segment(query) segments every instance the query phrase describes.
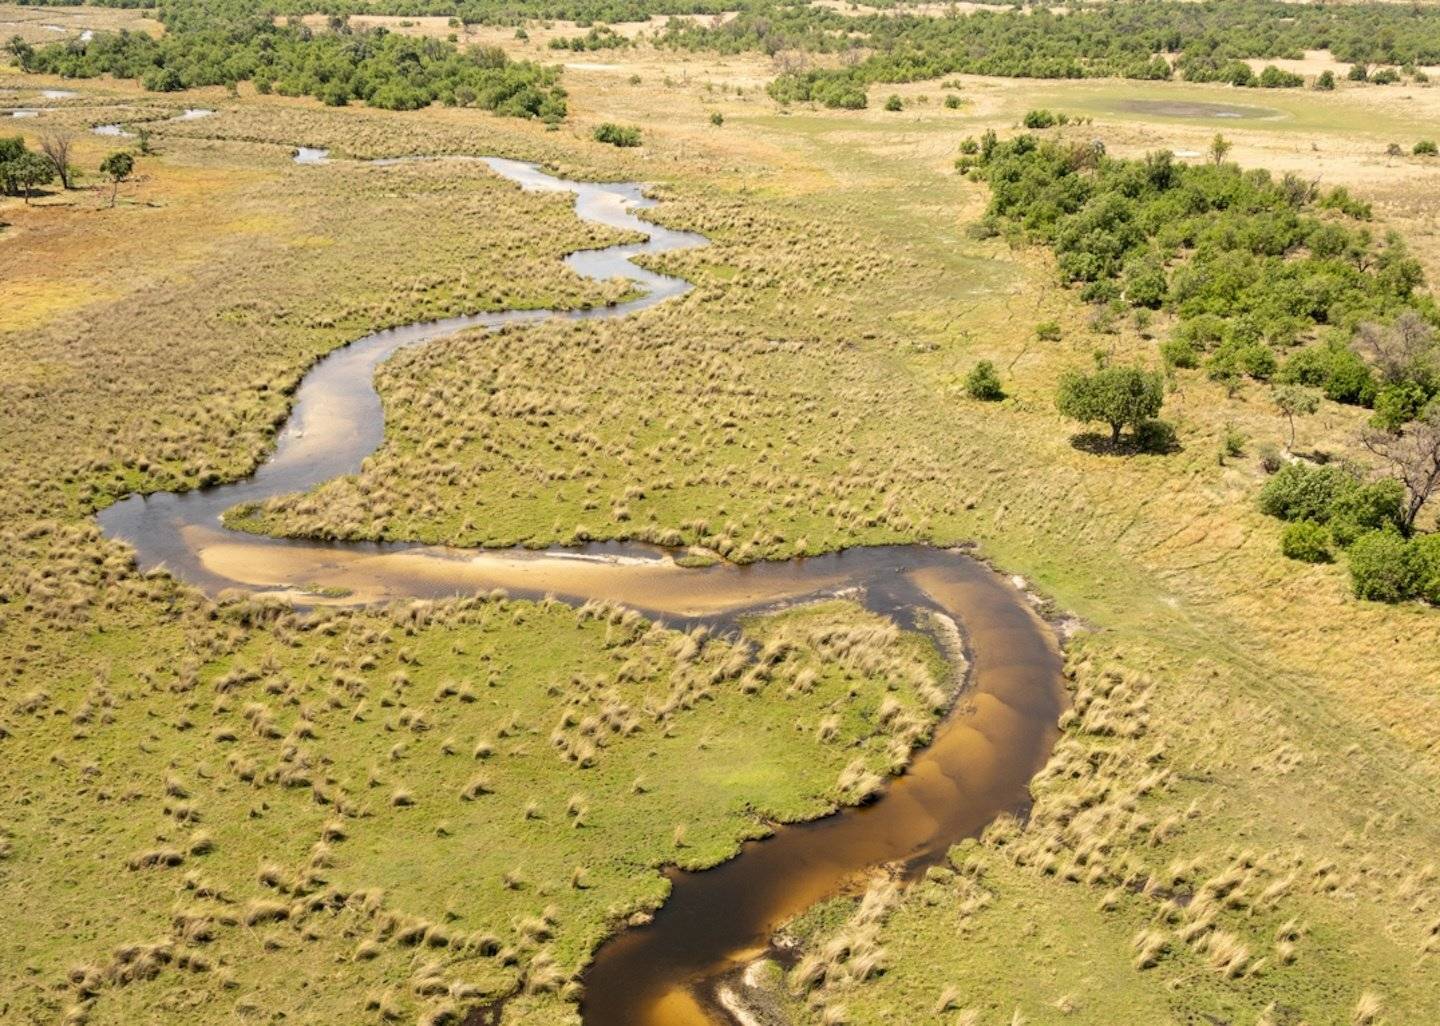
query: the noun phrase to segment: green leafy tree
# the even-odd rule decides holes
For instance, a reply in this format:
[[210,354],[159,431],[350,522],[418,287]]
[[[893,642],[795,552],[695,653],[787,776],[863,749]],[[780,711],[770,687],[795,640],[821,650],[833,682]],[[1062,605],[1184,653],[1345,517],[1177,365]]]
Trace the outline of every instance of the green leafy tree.
[[54,167],[48,159],[34,152],[26,151],[9,163],[5,174],[13,178],[16,190],[22,192],[28,205],[33,190],[53,180],[55,176]]
[[1135,430],[1158,415],[1163,404],[1164,392],[1163,377],[1158,373],[1131,366],[1114,366],[1100,369],[1091,374],[1071,371],[1062,376],[1057,395],[1057,408],[1063,416],[1086,423],[1103,422],[1110,427],[1112,444],[1118,443],[1125,426]]
[[130,153],[123,151],[116,151],[106,156],[99,166],[99,172],[111,182],[112,188],[109,207],[113,208],[116,203],[119,184],[129,177],[134,169],[134,158]]

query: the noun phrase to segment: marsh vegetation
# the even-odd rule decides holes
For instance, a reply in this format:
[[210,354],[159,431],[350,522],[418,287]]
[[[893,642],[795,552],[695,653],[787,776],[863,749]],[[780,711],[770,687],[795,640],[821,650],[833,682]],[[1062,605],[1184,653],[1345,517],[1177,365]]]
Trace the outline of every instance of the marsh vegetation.
[[[515,192],[470,162],[367,166],[348,158],[506,153],[594,179],[653,181],[665,223],[706,233],[712,246],[657,262],[698,285],[685,299],[624,322],[538,325],[444,339],[381,368],[387,443],[356,475],[248,512],[245,526],[297,537],[530,545],[618,537],[694,545],[693,561],[752,561],[871,543],[965,540],[1091,627],[1068,644],[1069,712],[1027,818],[1000,822],[912,883],[870,879],[781,928],[799,946],[795,967],[761,967],[734,986],[796,1022],[1432,1021],[1436,1016],[1437,614],[1400,596],[1424,594],[1435,520],[1414,461],[1432,388],[1435,161],[1408,151],[1435,133],[1425,11],[1295,6],[1163,5],[1093,9],[1063,28],[1173,17],[1183,53],[1285,68],[1324,23],[1338,60],[1368,62],[1367,79],[1264,93],[1265,118],[1118,108],[1118,100],[1236,107],[1231,89],[1186,83],[1168,46],[1171,81],[1033,83],[966,75],[957,90],[914,77],[949,60],[963,28],[917,14],[834,15],[873,51],[850,67],[826,11],[741,11],[732,45],[719,24],[677,25],[564,71],[568,121],[558,128],[442,102],[398,112],[218,85],[183,99],[117,79],[4,73],[7,105],[40,113],[6,123],[37,154],[42,130],[70,131],[79,189],[0,200],[3,506],[0,516],[0,858],[0,1000],[19,1021],[186,1022],[212,1017],[445,1022],[504,994],[504,1023],[575,1022],[578,974],[604,937],[663,902],[662,864],[714,862],[774,818],[816,816],[899,766],[935,716],[933,654],[847,602],[754,621],[739,638],[682,631],[614,606],[575,609],[490,594],[395,608],[307,611],[235,594],[211,601],[103,540],[88,517],[118,495],[239,478],[261,460],[307,366],[337,345],[388,324],[499,306],[603,305],[623,291],[569,275],[561,256],[620,238],[574,221],[565,198]],[[1078,446],[1055,400],[1066,372],[1093,373],[1104,365],[1161,372],[1174,446]],[[464,42],[504,45],[512,62],[555,60],[548,34],[584,37],[590,26],[518,27],[511,12],[481,4],[403,11],[461,17]],[[782,108],[763,86],[790,73],[869,93],[886,63],[902,80],[854,109]],[[150,125],[152,147],[111,208],[94,171],[122,143],[88,133],[93,124]],[[1104,70],[1042,15],[997,10],[964,25],[1039,23],[1086,76]],[[610,21],[702,5],[557,5],[545,13]],[[1025,113],[1042,109],[1095,123],[1034,128],[1034,150],[1019,153]],[[611,147],[592,138],[602,122],[639,128],[644,147]],[[989,129],[1015,181],[992,181],[978,157]],[[809,54],[754,44],[760,15]],[[329,165],[294,166],[294,146],[328,147]],[[1253,47],[1216,18],[1268,26]],[[783,651],[767,680],[752,671],[770,646]],[[173,123],[184,105],[216,109],[214,117]],[[1217,127],[1234,149],[1209,158]]]

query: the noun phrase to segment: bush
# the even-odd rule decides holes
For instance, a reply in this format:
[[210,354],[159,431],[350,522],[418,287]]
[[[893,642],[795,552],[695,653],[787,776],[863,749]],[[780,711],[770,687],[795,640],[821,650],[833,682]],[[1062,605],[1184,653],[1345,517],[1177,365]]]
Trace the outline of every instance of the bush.
[[1035,330],[1035,335],[1038,340],[1052,342],[1059,341],[1062,336],[1062,331],[1058,322],[1051,320],[1037,324]]
[[709,117],[710,124],[716,127],[721,127],[724,123],[724,115],[720,112],[716,111],[711,113]]
[[892,112],[898,112],[903,110],[904,106],[903,101],[899,95],[895,94],[891,94],[887,99],[885,105],[885,110]]
[[1287,525],[1282,533],[1281,544],[1282,553],[1288,558],[1309,563],[1328,563],[1333,561],[1333,556],[1329,546],[1329,534],[1325,527],[1312,521],[1299,521]]
[[1329,91],[1334,90],[1336,84],[1334,75],[1332,71],[1326,70],[1319,75],[1315,81],[1314,88],[1321,91]]
[[994,364],[988,360],[982,360],[972,370],[966,378],[965,386],[967,394],[973,399],[985,401],[997,401],[1006,397]]
[[1337,466],[1315,466],[1298,462],[1285,465],[1267,481],[1261,490],[1258,500],[1261,511],[1269,516],[1288,521],[1311,521],[1323,524],[1330,520],[1332,508],[1341,496],[1358,487],[1353,474]]
[[1440,605],[1440,534],[1430,534],[1413,539],[1410,544],[1414,553],[1417,575],[1416,594],[1431,604]]
[[1421,553],[1394,530],[1376,530],[1361,536],[1352,546],[1349,553],[1349,565],[1355,595],[1360,598],[1384,602],[1399,602],[1415,597],[1419,591],[1423,570]]
[[1413,155],[1420,156],[1434,156],[1440,153],[1440,148],[1437,148],[1436,142],[1432,140],[1421,140],[1416,143],[1412,150]]
[[1273,65],[1267,65],[1259,76],[1259,85],[1264,88],[1291,88],[1303,85],[1303,76],[1285,71]]
[[1045,129],[1064,123],[1063,116],[1058,116],[1053,112],[1047,109],[1032,109],[1023,116],[1023,126],[1028,129]]
[[944,100],[944,107],[947,109],[957,109],[961,107],[963,102],[960,97],[951,94],[946,96]]
[[1183,337],[1172,337],[1160,344],[1160,353],[1166,365],[1173,368],[1192,369],[1199,365],[1199,353],[1191,340]]
[[609,122],[605,122],[594,128],[593,137],[596,141],[619,147],[637,147],[641,145],[641,132],[638,127],[624,126]]
[[1161,454],[1176,451],[1178,447],[1178,440],[1174,426],[1169,422],[1158,419],[1148,419],[1141,422],[1135,429],[1136,446],[1143,452]]
[[1329,522],[1332,535],[1340,547],[1347,547],[1367,532],[1388,528],[1399,529],[1403,521],[1405,489],[1399,480],[1387,478],[1378,481],[1342,490],[1331,503]]

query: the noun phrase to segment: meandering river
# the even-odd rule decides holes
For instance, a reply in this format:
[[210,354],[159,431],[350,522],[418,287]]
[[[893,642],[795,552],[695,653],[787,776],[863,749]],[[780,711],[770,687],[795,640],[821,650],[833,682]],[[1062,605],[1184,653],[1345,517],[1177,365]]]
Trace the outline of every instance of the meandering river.
[[[236,587],[316,602],[331,594],[351,603],[472,593],[499,587],[519,596],[552,595],[571,602],[608,598],[673,623],[733,626],[743,614],[843,591],[908,627],[929,630],[968,672],[966,687],[929,747],[872,803],[807,824],[781,827],[718,868],[698,873],[671,871],[672,894],[649,926],[623,930],[603,946],[584,975],[586,1026],[713,1026],[730,1020],[717,1000],[717,987],[764,950],[782,922],[887,864],[908,875],[942,858],[952,844],[979,831],[998,814],[1026,809],[1029,780],[1049,756],[1062,703],[1059,653],[1052,633],[1013,585],[964,553],[921,546],[872,547],[785,562],[686,569],[664,550],[638,545],[596,544],[574,549],[476,551],[421,545],[296,541],[232,532],[219,522],[226,508],[310,488],[339,475],[354,473],[384,439],[383,410],[372,381],[377,365],[397,350],[469,328],[498,328],[556,317],[579,319],[624,317],[689,291],[688,282],[638,267],[632,257],[705,245],[704,237],[659,226],[635,214],[652,204],[638,184],[567,182],[522,162],[487,157],[489,168],[523,188],[571,192],[581,219],[643,234],[646,241],[572,253],[565,261],[577,273],[597,279],[628,278],[641,295],[613,306],[571,311],[528,310],[487,313],[401,327],[368,335],[319,360],[304,378],[270,458],[244,480],[188,492],[130,496],[98,514],[103,532],[133,544],[141,568],[161,567],[211,594]],[[324,151],[303,149],[297,161],[323,165]],[[953,634],[925,611],[957,626],[964,650],[962,660]]]

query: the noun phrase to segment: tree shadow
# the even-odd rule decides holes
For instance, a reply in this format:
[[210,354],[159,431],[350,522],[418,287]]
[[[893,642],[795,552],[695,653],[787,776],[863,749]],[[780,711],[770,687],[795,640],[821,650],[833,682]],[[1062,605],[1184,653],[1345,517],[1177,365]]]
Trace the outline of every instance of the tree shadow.
[[1143,454],[1158,455],[1172,455],[1183,451],[1173,426],[1163,421],[1149,421],[1138,432],[1122,434],[1118,441],[1113,440],[1109,433],[1091,431],[1081,432],[1071,436],[1070,443],[1075,449],[1094,455],[1111,456],[1131,456]]

